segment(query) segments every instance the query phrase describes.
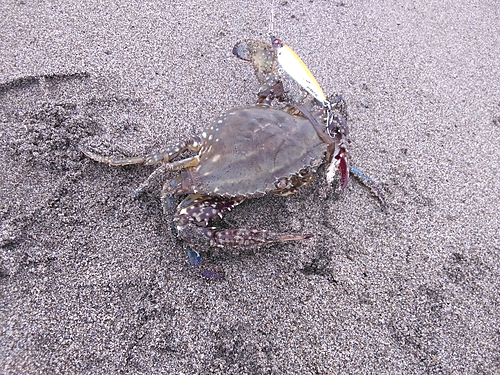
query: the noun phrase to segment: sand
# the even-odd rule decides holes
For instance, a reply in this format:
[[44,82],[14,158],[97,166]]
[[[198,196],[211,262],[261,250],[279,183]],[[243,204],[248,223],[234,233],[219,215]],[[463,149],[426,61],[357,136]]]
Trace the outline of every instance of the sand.
[[354,180],[340,196],[327,183],[322,169],[311,184],[292,197],[266,197],[245,202],[224,219],[228,226],[316,233],[313,239],[252,250],[212,250],[206,257],[225,270],[227,279],[217,282],[201,279],[187,262],[185,245],[178,239],[172,220],[174,209],[163,215],[160,200],[161,181],[156,181],[136,198],[131,194],[154,168],[137,166],[115,168],[86,159],[78,149],[83,144],[109,155],[134,155],[154,151],[198,133],[224,110],[254,102],[258,86],[251,67],[231,54],[234,43],[243,38],[265,39],[269,28],[270,2],[223,1],[205,2],[183,1],[107,4],[100,1],[4,2],[0,5],[0,195],[1,230],[0,249],[0,373],[189,374],[500,374],[500,260],[500,82],[500,12],[497,1],[283,1],[275,6],[274,31],[303,58],[327,93],[341,93],[349,106],[352,162],[379,183],[389,204],[385,212],[370,191]]

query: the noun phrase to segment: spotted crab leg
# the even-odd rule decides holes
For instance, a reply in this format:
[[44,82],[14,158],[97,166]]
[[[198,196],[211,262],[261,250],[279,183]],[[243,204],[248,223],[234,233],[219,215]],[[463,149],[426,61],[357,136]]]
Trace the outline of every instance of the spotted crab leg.
[[[194,265],[199,266],[203,264],[200,256],[196,249],[207,245],[218,247],[235,247],[240,248],[259,247],[263,245],[280,242],[300,240],[310,238],[314,234],[276,233],[264,230],[236,228],[228,229],[219,229],[212,226],[208,226],[209,221],[217,216],[222,217],[222,214],[244,201],[243,197],[224,198],[220,197],[213,197],[197,194],[191,194],[178,206],[176,215],[174,219],[176,223],[179,235],[190,247],[190,263]],[[201,267],[201,275],[210,278],[219,278],[218,272],[206,267]],[[216,276],[208,276],[211,274]]]
[[[167,163],[180,155],[187,150],[198,152],[201,146],[201,139],[197,136],[195,136],[186,141],[167,147],[165,150],[147,155],[132,157],[109,157],[100,155],[89,150],[81,146],[81,151],[88,157],[98,162],[107,164],[113,166],[121,166],[141,164],[148,165],[154,165],[163,162]],[[173,168],[177,170],[181,168]]]
[[198,155],[191,157],[175,161],[171,161],[179,156],[184,152],[189,150],[197,152],[201,149],[201,140],[197,135],[188,140],[168,147],[162,151],[143,156],[129,157],[119,158],[121,157],[109,157],[100,155],[82,147],[81,150],[86,156],[98,162],[107,164],[111,166],[123,166],[140,164],[147,165],[163,164],[152,173],[134,192],[135,195],[139,194],[143,189],[147,187],[150,182],[159,175],[169,171],[179,170],[198,165],[199,161]]

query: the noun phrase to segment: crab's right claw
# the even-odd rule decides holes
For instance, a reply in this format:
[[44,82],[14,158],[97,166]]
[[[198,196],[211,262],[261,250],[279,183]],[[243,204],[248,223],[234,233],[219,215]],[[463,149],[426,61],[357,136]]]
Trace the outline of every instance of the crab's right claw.
[[338,160],[336,162],[340,177],[338,190],[341,191],[345,189],[349,180],[349,167],[348,160],[346,155],[346,151],[344,148],[340,148],[340,150],[339,154],[334,157]]
[[245,39],[236,44],[233,49],[233,54],[239,58],[252,63],[258,80],[262,84],[266,83],[269,74],[273,73],[276,67],[276,52],[269,43],[253,39]]
[[350,167],[349,167],[347,151],[344,148],[337,145],[335,149],[333,157],[334,161],[329,166],[326,173],[327,183],[332,184],[336,179],[336,173],[338,172],[339,175],[338,180],[338,185],[337,192],[340,192],[345,189],[349,180],[349,173]]

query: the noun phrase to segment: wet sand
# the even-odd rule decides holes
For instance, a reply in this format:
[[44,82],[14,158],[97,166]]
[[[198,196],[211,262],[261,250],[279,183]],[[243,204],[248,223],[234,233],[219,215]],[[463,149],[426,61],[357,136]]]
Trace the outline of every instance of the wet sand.
[[0,373],[333,374],[499,374],[500,228],[498,212],[500,205],[500,11],[496,1],[432,1],[417,2],[289,1],[276,6],[274,30],[303,58],[327,93],[341,93],[349,106],[352,162],[380,184],[389,205],[385,212],[370,191],[354,180],[340,196],[326,183],[323,169],[295,196],[248,200],[224,218],[228,226],[316,234],[311,240],[274,245],[255,250],[212,250],[206,257],[225,270],[227,279],[218,283],[199,278],[187,262],[185,247],[172,224],[173,209],[165,216],[160,204],[161,181],[156,181],[136,198],[131,194],[155,168],[136,166],[114,168],[86,159],[78,149],[82,144],[109,155],[135,155],[154,151],[198,133],[224,110],[254,102],[258,86],[251,67],[231,54],[232,46],[242,38],[266,39],[270,14],[268,2],[219,1],[201,7],[195,0],[106,6],[96,1],[38,3],[10,1],[0,7],[1,232],[0,245]]

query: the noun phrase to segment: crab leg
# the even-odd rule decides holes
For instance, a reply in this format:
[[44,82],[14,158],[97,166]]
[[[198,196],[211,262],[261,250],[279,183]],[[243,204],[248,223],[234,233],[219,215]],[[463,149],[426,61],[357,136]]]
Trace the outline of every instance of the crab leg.
[[387,208],[387,206],[384,195],[378,186],[372,179],[367,176],[359,169],[355,167],[350,165],[348,169],[368,187],[370,188],[380,201],[383,210]]
[[121,166],[141,164],[148,165],[154,165],[163,162],[167,163],[180,155],[187,150],[198,152],[201,146],[201,140],[197,135],[188,140],[168,147],[164,151],[153,153],[148,155],[132,157],[123,157],[125,158],[103,156],[95,153],[85,148],[81,148],[81,151],[88,157],[98,162],[104,163],[113,166]]
[[188,243],[193,242],[193,236],[185,233],[187,227],[203,235],[211,246],[222,247],[256,247],[276,242],[281,242],[299,240],[309,238],[313,236],[312,234],[302,234],[276,233],[265,230],[247,229],[238,228],[230,229],[219,229],[207,226],[209,221],[218,215],[222,218],[222,214],[244,201],[242,197],[225,198],[219,197],[211,197],[198,194],[190,194],[179,206],[175,219],[179,233]]
[[82,148],[81,147],[81,151],[88,157],[98,162],[107,164],[113,166],[121,166],[137,164],[142,164],[147,159],[143,156],[125,158],[109,157],[98,154],[86,149]]
[[199,136],[194,136],[188,140],[169,147],[163,151],[151,154],[146,157],[145,165],[153,165],[162,162],[169,162],[180,155],[184,152],[189,150],[191,151],[198,152],[201,147],[201,140]]
[[134,195],[138,195],[157,176],[166,172],[192,167],[198,165],[199,161],[199,157],[195,156],[171,162],[171,160],[179,156],[185,151],[189,150],[197,152],[201,146],[201,140],[197,135],[188,140],[169,147],[162,151],[143,156],[120,158],[103,156],[81,147],[81,150],[86,156],[98,162],[104,163],[113,166],[121,166],[141,164],[148,165],[163,164],[158,168],[134,191]]
[[[285,233],[275,233],[267,230],[245,229],[241,228],[221,229],[212,226],[208,226],[209,221],[217,216],[222,217],[222,214],[244,201],[244,197],[235,197],[229,198],[217,197],[213,197],[197,194],[191,194],[178,206],[175,218],[179,235],[190,247],[189,257],[190,263],[197,266],[202,263],[201,257],[195,249],[208,245],[218,247],[237,247],[241,248],[250,247],[259,247],[263,245],[279,242],[292,241],[306,239],[314,236],[313,234]],[[209,273],[214,271],[206,271]],[[205,277],[214,278],[209,276]]]
[[259,247],[268,244],[278,242],[295,241],[310,238],[314,236],[313,234],[303,234],[275,233],[265,230],[246,229],[239,228],[235,229],[231,229],[216,231],[212,243],[218,247]]
[[[134,191],[134,195],[138,195],[142,190],[148,186],[150,182],[159,175],[168,172],[177,170],[181,170],[185,168],[193,167],[199,164],[199,156],[194,156],[192,157],[176,161],[169,163],[168,162],[163,164],[150,174],[146,180]],[[163,195],[163,190],[162,193],[162,201],[165,203]],[[165,210],[165,204],[164,207]]]

